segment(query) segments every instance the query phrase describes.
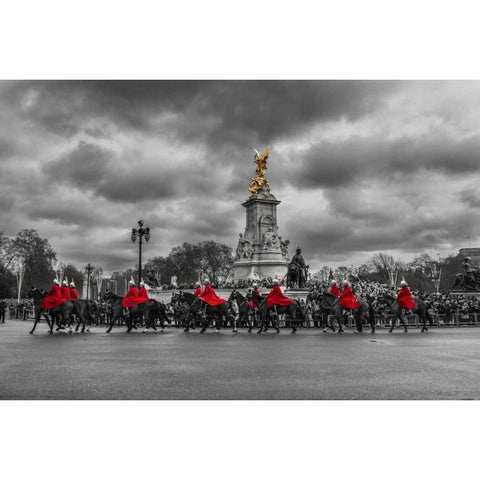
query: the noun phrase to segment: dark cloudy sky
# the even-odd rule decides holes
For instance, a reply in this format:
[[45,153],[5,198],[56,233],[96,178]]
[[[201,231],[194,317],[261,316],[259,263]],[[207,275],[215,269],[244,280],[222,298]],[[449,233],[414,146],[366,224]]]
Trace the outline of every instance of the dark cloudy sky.
[[250,144],[260,150],[270,144],[271,152],[267,176],[274,194],[283,202],[278,206],[279,233],[294,246],[301,245],[313,271],[324,265],[359,264],[379,250],[407,259],[424,251],[446,254],[466,245],[465,236],[479,237],[480,197],[478,175],[480,168],[480,81],[184,81],[132,82],[126,81],[72,82],[4,81],[0,83],[0,229],[11,236],[24,228],[33,228],[49,240],[61,260],[82,266],[89,262],[102,265],[107,272],[134,266],[138,252],[128,236],[140,217],[151,227],[152,237],[145,249],[145,258],[168,254],[173,247],[185,241],[194,243],[209,239],[235,247],[238,235],[245,227],[245,210],[240,204],[248,198],[248,182],[255,172]]

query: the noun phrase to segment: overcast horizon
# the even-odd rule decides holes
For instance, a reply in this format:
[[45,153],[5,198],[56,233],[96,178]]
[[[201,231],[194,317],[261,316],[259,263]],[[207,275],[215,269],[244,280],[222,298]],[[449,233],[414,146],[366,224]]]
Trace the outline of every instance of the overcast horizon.
[[323,266],[358,265],[380,250],[406,260],[424,252],[444,255],[475,244],[480,232],[475,219],[480,209],[477,175],[479,170],[480,81],[9,81],[0,81],[0,158],[1,164],[0,229],[11,237],[24,228],[32,228],[48,239],[61,261],[82,267],[90,262],[104,267],[106,274],[135,266],[139,248],[130,241],[130,231],[141,217],[153,233],[144,250],[144,259],[167,254],[177,245],[212,240],[236,247],[238,235],[245,228],[245,209],[240,205],[249,197],[248,182],[256,174],[250,144],[262,151],[270,145],[267,176],[273,194],[282,202],[277,209],[280,236],[290,239],[290,257],[300,245],[312,272]]

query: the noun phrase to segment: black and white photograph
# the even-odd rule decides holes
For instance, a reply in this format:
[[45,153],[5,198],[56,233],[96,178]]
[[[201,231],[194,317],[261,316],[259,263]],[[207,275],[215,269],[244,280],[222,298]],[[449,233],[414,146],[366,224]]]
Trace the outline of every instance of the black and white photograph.
[[[480,81],[186,81],[5,81],[0,83],[2,179],[2,357],[16,366],[2,377],[2,399],[69,399],[372,400],[479,399],[479,374],[475,360],[480,340],[480,259],[478,174]],[[117,371],[118,362],[128,362],[128,368]]]
[[[66,19],[59,3],[8,12],[8,43],[5,66],[0,72],[0,408],[10,455],[6,479],[48,475],[48,462],[59,456],[58,474],[65,476],[69,456],[82,464],[71,478],[97,473],[119,479],[161,474],[169,478],[306,477],[321,474],[330,477],[404,478],[411,471],[440,478],[465,475],[472,461],[459,465],[431,457],[446,447],[454,459],[471,441],[462,428],[476,430],[480,395],[480,76],[470,68],[473,58],[467,51],[474,45],[473,14],[467,16],[460,47],[447,32],[453,14],[446,4],[415,11],[411,2],[394,11],[373,0],[366,8],[347,0],[337,7],[267,6],[246,1],[231,17],[218,1],[163,8],[142,0],[134,7],[127,2],[97,6],[89,2]],[[34,451],[31,462],[21,461],[24,435]],[[466,68],[459,61],[462,52],[467,56]]]

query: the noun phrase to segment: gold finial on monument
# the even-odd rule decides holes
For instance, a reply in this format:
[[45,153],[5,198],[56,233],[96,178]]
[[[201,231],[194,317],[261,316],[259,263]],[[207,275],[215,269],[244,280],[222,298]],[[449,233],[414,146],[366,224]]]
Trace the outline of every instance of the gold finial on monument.
[[256,165],[256,170],[257,178],[252,178],[249,185],[249,191],[253,194],[257,194],[260,188],[264,185],[268,185],[268,181],[264,177],[265,174],[268,167],[267,163],[267,159],[269,155],[269,147],[266,148],[264,152],[260,155],[258,151],[254,147],[250,146],[251,149],[255,152],[254,161]]

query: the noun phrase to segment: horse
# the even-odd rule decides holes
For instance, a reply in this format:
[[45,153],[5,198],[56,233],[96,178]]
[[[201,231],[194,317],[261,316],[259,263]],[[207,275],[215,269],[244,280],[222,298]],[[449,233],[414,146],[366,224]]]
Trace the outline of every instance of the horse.
[[192,315],[195,317],[199,316],[201,318],[202,326],[200,333],[204,334],[209,324],[209,317],[215,319],[216,334],[220,330],[223,317],[224,317],[230,322],[233,327],[233,332],[236,333],[238,332],[235,316],[230,314],[231,308],[231,304],[227,301],[217,306],[213,306],[203,301],[198,297],[187,292],[180,292],[189,305],[189,313],[187,317],[187,324],[184,331],[187,332],[190,330],[190,319]]
[[[320,308],[327,316],[330,312],[337,321],[339,328],[338,333],[342,333],[344,332],[342,319],[344,308],[340,305],[338,297],[328,292],[324,292],[319,294],[318,298],[320,302]],[[356,322],[356,328],[355,333],[362,333],[364,319],[367,318],[371,328],[371,333],[374,334],[376,325],[372,304],[358,299],[359,307],[352,310],[352,312]],[[328,327],[335,330],[332,323],[332,325]]]
[[298,326],[297,315],[299,313],[303,323],[305,320],[305,315],[300,304],[297,300],[286,306],[274,305],[268,308],[267,299],[259,296],[253,291],[247,294],[247,299],[253,299],[257,305],[258,305],[261,317],[261,326],[257,333],[258,334],[265,333],[268,329],[269,318],[278,335],[280,332],[278,321],[279,315],[286,314],[290,317],[292,329],[292,334],[295,334]]
[[[240,324],[240,322],[245,322],[248,326],[248,333],[252,333],[251,332],[256,322],[256,312],[258,309],[247,306],[249,302],[247,298],[242,295],[238,290],[234,289],[231,293],[228,299],[230,303],[236,302],[238,309],[239,316],[236,324]],[[251,320],[253,316],[253,321]]]
[[[152,301],[146,301],[128,309],[129,314],[125,319],[128,334],[133,328],[137,328],[133,324],[133,318],[143,314],[145,320],[145,327],[143,332],[146,333],[151,326],[156,331],[156,326],[151,320],[151,314],[153,307]],[[116,295],[110,291],[106,291],[103,296],[103,300],[110,302],[112,309],[112,314],[109,326],[105,333],[110,333],[115,322],[119,318],[123,316],[123,297]]]
[[322,305],[322,294],[319,292],[310,292],[307,296],[307,301],[314,302],[314,305],[318,307],[313,313],[320,317],[320,325],[323,329],[323,332],[327,332],[327,329],[331,329],[333,332],[337,332],[333,324],[333,318],[328,322],[330,315],[330,307],[326,305]]
[[[396,297],[388,293],[383,293],[379,298],[380,301],[384,300],[388,303],[390,303],[391,310],[393,311],[394,317],[392,321],[392,325],[388,332],[391,333],[396,326],[396,319],[398,318],[402,324],[404,328],[404,332],[407,333],[408,331],[407,326],[404,320],[404,316],[403,309],[399,309],[398,301]],[[423,301],[419,299],[414,299],[415,306],[411,311],[418,316],[422,322],[422,326],[421,333],[428,331],[426,324],[427,319],[429,323],[429,326],[433,326],[433,319],[428,311],[427,304]]]
[[[26,294],[27,298],[33,298],[34,303],[35,317],[33,328],[29,333],[33,335],[37,324],[40,320],[42,312],[46,319],[49,329],[49,333],[53,334],[54,319],[56,315],[61,315],[63,322],[69,326],[69,333],[72,333],[71,328],[71,315],[75,309],[75,313],[79,316],[81,321],[85,324],[85,320],[81,311],[74,305],[74,301],[65,301],[55,308],[48,310],[41,308],[41,303],[46,295],[41,293],[37,288],[32,287]],[[51,323],[46,314],[47,310],[51,318]]]

